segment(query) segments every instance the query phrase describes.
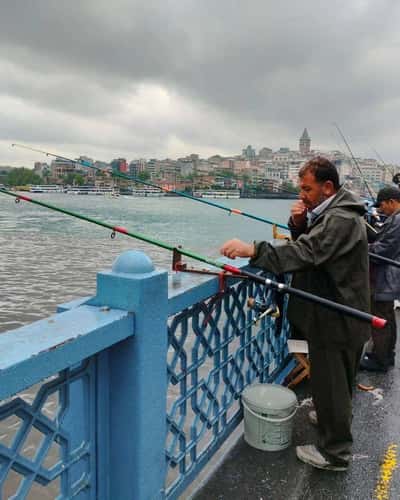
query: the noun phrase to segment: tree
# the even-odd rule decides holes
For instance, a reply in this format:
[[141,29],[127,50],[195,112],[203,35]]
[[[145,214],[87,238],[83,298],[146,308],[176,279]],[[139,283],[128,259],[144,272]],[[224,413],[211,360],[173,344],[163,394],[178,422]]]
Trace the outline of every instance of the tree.
[[298,187],[293,185],[292,182],[288,181],[287,182],[283,182],[282,185],[281,190],[284,192],[290,192],[297,193],[301,190]]
[[83,185],[85,181],[83,176],[79,174],[76,174],[74,178],[74,184],[78,186],[82,186]]
[[250,176],[247,174],[242,174],[241,176],[242,186],[242,190],[245,191],[247,189],[250,182]]
[[74,174],[70,172],[71,173],[69,173],[63,177],[63,180],[64,184],[69,185],[74,185],[75,178],[75,174]]
[[15,168],[9,172],[6,178],[6,184],[13,186],[22,186],[32,184],[40,184],[42,181],[41,177],[33,172],[32,170],[24,167],[19,168]]
[[45,168],[43,171],[43,180],[45,184],[49,184],[50,172],[48,168]]
[[138,179],[143,181],[147,181],[150,177],[150,173],[146,170],[142,170],[144,171],[139,172],[137,176]]

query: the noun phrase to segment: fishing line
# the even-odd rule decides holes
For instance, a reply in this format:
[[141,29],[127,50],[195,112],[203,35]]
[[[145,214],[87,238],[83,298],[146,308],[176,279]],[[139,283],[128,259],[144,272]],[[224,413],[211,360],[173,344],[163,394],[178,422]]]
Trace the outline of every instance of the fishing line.
[[[197,198],[180,191],[171,190],[146,181],[143,181],[131,176],[127,176],[123,174],[113,172],[112,175],[153,187],[155,187],[166,192],[173,193],[186,198],[222,209],[229,212],[229,215],[234,214],[240,215],[284,229],[289,230],[288,226],[280,224],[275,222],[237,209],[231,208],[199,198]],[[102,169],[82,160],[75,160],[46,151],[17,143],[13,143],[12,146],[21,148],[41,153],[42,154],[73,163],[81,164],[83,166],[91,168],[98,171],[104,171]],[[380,260],[380,256],[374,255],[374,260]],[[336,123],[334,124],[337,128],[340,134],[342,133]],[[349,145],[348,147],[355,162],[356,161],[351,151]],[[395,261],[392,261],[395,266],[399,264]],[[387,259],[383,260],[381,261],[388,264]],[[342,136],[347,146],[347,143],[343,135]],[[362,177],[362,172],[358,166],[361,175]],[[372,195],[371,193],[372,199],[374,199]]]
[[[229,213],[229,215],[239,215],[272,225],[274,225],[282,229],[289,230],[288,226],[270,220],[238,209],[228,207],[224,205],[213,202],[200,198],[195,197],[185,192],[163,187],[151,182],[141,180],[136,177],[123,174],[119,172],[112,172],[111,175],[117,177],[139,183],[146,186],[155,188],[165,192],[170,193],[202,203],[221,209]],[[46,151],[30,147],[25,145],[14,143],[12,146],[37,152],[62,160],[72,163],[79,164],[85,167],[104,172],[104,170],[91,164],[92,163],[81,160],[75,160]]]
[[377,328],[383,328],[387,321],[384,319],[356,309],[315,295],[310,293],[273,280],[242,269],[207,258],[190,250],[168,244],[160,240],[138,233],[131,232],[127,228],[120,226],[114,226],[105,222],[43,202],[33,199],[25,195],[17,194],[4,189],[0,189],[0,193],[14,197],[18,203],[22,200],[77,218],[84,221],[98,225],[111,230],[112,237],[119,233],[151,244],[193,259],[210,265],[232,274],[234,276],[247,278],[268,288],[283,294],[288,294],[296,296],[307,301],[313,302],[340,313],[351,316],[368,323]]
[[352,151],[346,139],[343,134],[336,122],[333,123],[343,140],[347,148],[350,153],[352,159],[357,168],[364,183],[368,191],[373,202],[375,202],[375,197],[366,180],[358,163],[358,162],[354,156]]

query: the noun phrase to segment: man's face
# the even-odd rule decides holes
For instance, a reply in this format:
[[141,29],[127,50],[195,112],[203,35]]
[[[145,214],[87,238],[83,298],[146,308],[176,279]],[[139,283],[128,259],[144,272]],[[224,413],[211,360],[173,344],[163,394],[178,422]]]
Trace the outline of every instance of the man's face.
[[390,216],[396,211],[400,209],[400,202],[396,200],[390,199],[392,200],[385,200],[380,203],[379,208],[379,212],[383,213],[386,216]]
[[316,181],[314,174],[308,171],[306,171],[303,176],[299,180],[299,185],[300,189],[299,196],[308,210],[312,210],[329,197],[335,193],[332,182],[328,181],[321,183]]

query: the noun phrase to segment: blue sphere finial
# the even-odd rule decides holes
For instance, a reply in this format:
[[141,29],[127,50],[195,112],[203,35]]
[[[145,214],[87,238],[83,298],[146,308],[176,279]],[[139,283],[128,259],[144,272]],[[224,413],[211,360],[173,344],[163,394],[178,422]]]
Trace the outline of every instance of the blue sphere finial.
[[150,258],[144,253],[140,251],[129,250],[126,251],[116,258],[112,266],[112,271],[116,273],[123,273],[138,274],[149,273],[155,270],[153,263]]

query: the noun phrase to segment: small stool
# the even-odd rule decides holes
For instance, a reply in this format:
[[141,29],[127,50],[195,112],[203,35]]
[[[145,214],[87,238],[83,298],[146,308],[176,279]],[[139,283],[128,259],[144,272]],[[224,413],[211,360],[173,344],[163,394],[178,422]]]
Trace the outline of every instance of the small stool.
[[300,340],[288,339],[287,343],[289,352],[293,354],[298,363],[296,367],[289,373],[286,380],[289,381],[287,387],[292,388],[306,378],[310,378],[310,365],[308,357],[308,342],[304,340]]

